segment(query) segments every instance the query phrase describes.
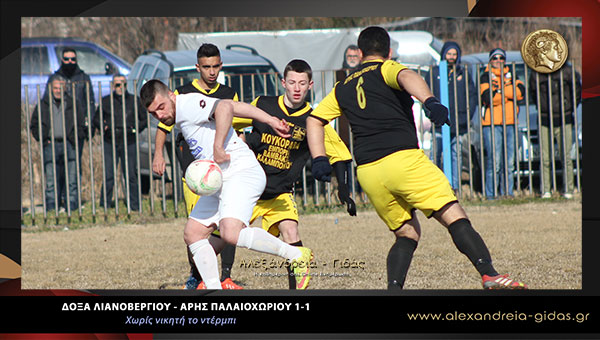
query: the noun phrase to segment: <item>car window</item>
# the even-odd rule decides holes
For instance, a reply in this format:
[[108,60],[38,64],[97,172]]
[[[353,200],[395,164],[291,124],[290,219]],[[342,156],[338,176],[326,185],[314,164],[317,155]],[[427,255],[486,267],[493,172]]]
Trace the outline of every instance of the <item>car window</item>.
[[256,96],[265,95],[276,96],[283,92],[279,84],[279,77],[276,71],[271,66],[234,66],[232,67],[222,67],[225,74],[225,84],[233,88],[238,94],[241,101],[248,102],[252,101]]
[[397,60],[400,63],[412,64],[421,65],[429,65],[436,64],[437,60],[427,51],[420,51],[416,53],[399,54]]
[[154,76],[155,79],[159,79],[164,82],[166,82],[168,77],[167,76],[165,72],[161,69],[158,69],[155,75]]
[[174,83],[174,87],[178,87],[188,83],[199,77],[199,74],[196,69],[192,69],[188,70],[178,71],[174,73],[174,77],[173,81]]
[[140,77],[139,75],[138,79],[137,88],[138,86],[137,92],[139,92],[139,91],[145,82],[151,79],[152,79],[152,73],[153,69],[152,65],[148,64],[144,64],[140,73]]
[[50,68],[47,47],[23,47],[21,50],[21,74],[51,74],[52,70]]
[[[80,46],[72,47],[76,50],[77,56],[77,61],[81,69],[88,74],[106,74],[105,64],[111,61],[93,49],[88,47]],[[62,57],[62,52],[65,46],[56,46],[56,52],[57,56]]]

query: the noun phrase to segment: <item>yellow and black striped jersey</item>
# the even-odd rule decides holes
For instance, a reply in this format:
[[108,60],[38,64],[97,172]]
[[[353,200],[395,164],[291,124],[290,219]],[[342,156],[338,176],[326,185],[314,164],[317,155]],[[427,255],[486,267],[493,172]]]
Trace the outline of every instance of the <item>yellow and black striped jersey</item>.
[[[306,121],[312,110],[308,102],[297,109],[291,109],[284,104],[284,95],[279,96],[259,96],[251,103],[273,116],[287,121],[290,126],[290,138],[282,138],[269,126],[263,122],[252,121],[252,132],[246,136],[246,142],[256,155],[257,159],[265,171],[267,178],[266,188],[260,199],[270,199],[286,192],[292,192],[294,183],[299,177],[310,155],[306,135]],[[330,162],[334,162],[351,159],[351,155],[343,142],[329,125],[326,135],[326,143],[330,157]]]
[[344,114],[350,123],[354,140],[354,155],[358,165],[369,163],[400,150],[418,148],[418,142],[412,109],[414,102],[411,96],[401,88],[397,81],[397,74],[407,67],[391,60],[370,60],[362,64],[342,82],[337,83],[334,88],[310,115],[328,122]]

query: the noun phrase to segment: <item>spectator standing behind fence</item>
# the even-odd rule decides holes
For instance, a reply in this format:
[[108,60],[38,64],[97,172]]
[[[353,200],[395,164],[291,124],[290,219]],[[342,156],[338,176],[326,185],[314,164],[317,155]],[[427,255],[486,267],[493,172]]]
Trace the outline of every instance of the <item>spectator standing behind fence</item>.
[[[126,91],[126,80],[125,76],[118,74],[113,76],[113,93],[102,97],[102,124],[100,124],[100,106],[96,111],[93,120],[93,129],[104,129],[104,161],[106,181],[103,185],[106,189],[106,196],[110,206],[114,207],[115,202],[111,201],[112,200],[115,177],[114,169],[120,160],[124,180],[128,177],[129,185],[130,210],[139,211],[139,202],[137,174],[138,172],[136,152],[136,119],[138,119],[138,126],[139,132],[143,131],[147,124],[147,114],[145,109],[139,104],[136,118],[134,96]],[[101,195],[100,205],[104,206],[103,191]],[[116,156],[113,156],[113,138]],[[123,122],[123,111],[125,111],[125,126]],[[113,158],[116,162],[113,166]],[[127,154],[127,163],[125,158]]]
[[78,155],[80,159],[82,154],[84,141],[88,137],[87,130],[88,105],[88,97],[85,83],[89,83],[89,104],[90,116],[92,115],[95,108],[93,85],[89,76],[79,67],[76,50],[70,47],[66,47],[62,52],[61,61],[61,67],[53,74],[62,76],[66,80],[65,90],[71,98],[71,101],[73,97],[73,85],[75,88],[74,95],[76,103],[75,108],[78,116],[82,116],[84,127],[80,134],[78,130]]
[[[513,75],[509,67],[504,65],[506,58],[506,52],[499,47],[489,52],[489,63],[480,79],[480,87],[481,99],[485,109],[482,121],[485,156],[485,194],[487,199],[496,199],[494,183],[500,196],[508,195],[513,196],[514,179],[513,174],[515,166],[515,116],[518,112],[518,105],[515,110],[514,96],[515,92],[513,87],[515,83],[517,100],[521,100],[525,92],[524,83]],[[492,144],[492,115],[494,127]],[[506,152],[507,164],[505,164],[504,152]],[[503,108],[506,121],[503,120]],[[504,132],[503,122],[507,126]],[[492,97],[492,105],[490,105],[490,97]],[[506,169],[508,176],[504,178]]]
[[[570,158],[570,151],[573,140],[572,136],[573,132],[573,113],[576,109],[573,105],[572,67],[566,63],[561,69],[550,74],[542,73],[539,74],[539,90],[536,91],[537,87],[537,81],[535,76],[530,77],[530,90],[535,104],[538,92],[540,99],[541,130],[540,134],[542,149],[543,193],[542,198],[551,198],[552,180],[553,173],[551,171],[551,147],[550,130],[554,138],[554,142],[558,147],[560,157],[566,164],[567,176],[565,176],[566,184],[566,190],[563,194],[565,198],[569,199],[573,197],[572,193],[574,188],[573,164]],[[575,93],[577,105],[581,100],[581,82],[579,74],[576,72]],[[568,159],[562,159],[565,154],[563,147],[563,139],[562,114],[564,108],[564,144],[567,148],[566,155]],[[550,124],[550,99],[552,104],[552,130]],[[548,80],[549,76],[551,80],[551,92],[550,94]],[[562,75],[562,90],[561,87],[561,73]]]
[[[357,45],[352,44],[347,46],[344,52],[342,68],[336,71],[336,82],[344,81],[349,73],[351,73],[359,67],[362,55],[360,50]],[[350,147],[350,127],[348,121],[345,116],[341,116],[338,120],[338,133],[340,137],[344,142],[349,149]],[[350,164],[350,171],[351,169],[351,162]]]
[[[465,76],[464,69],[460,64],[461,60],[461,49],[457,42],[449,41],[443,45],[441,55],[442,60],[446,60],[448,65],[448,82],[447,80],[449,105],[448,106],[450,117],[452,180],[451,184],[454,190],[459,189],[460,181],[461,169],[458,169],[458,161],[456,149],[457,142],[456,129],[456,110],[458,110],[458,124],[460,145],[468,144],[467,131],[468,133],[468,123],[473,117],[477,103],[477,91],[471,77]],[[430,78],[425,76],[425,78],[433,93],[437,98],[441,98],[439,66],[432,67],[433,84],[429,84]],[[437,141],[436,146],[436,164],[441,167],[442,142],[441,133],[441,129],[437,129],[436,134]],[[466,92],[467,82],[468,84],[469,98],[467,99]],[[467,100],[469,101],[469,112],[467,115]],[[455,84],[454,78],[456,78],[456,89]],[[455,100],[455,92],[456,94],[456,103]]]
[[[43,145],[43,157],[45,181],[45,195],[46,209],[51,210],[66,208],[67,197],[66,186],[68,175],[68,183],[70,210],[76,210],[78,201],[77,178],[75,144],[75,125],[79,130],[79,134],[84,130],[82,113],[78,113],[77,126],[74,120],[73,102],[65,88],[66,82],[62,76],[54,74],[49,78],[50,90],[46,92],[41,100],[40,105],[35,108],[32,114],[30,125],[32,136]],[[65,149],[67,158],[65,165]]]

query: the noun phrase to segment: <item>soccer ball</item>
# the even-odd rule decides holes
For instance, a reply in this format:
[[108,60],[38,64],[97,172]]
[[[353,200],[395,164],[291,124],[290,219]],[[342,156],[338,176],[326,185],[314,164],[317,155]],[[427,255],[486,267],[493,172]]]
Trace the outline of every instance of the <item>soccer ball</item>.
[[203,159],[205,160],[196,160],[191,163],[186,170],[185,179],[187,185],[196,195],[205,196],[213,195],[222,188],[222,171],[215,161]]

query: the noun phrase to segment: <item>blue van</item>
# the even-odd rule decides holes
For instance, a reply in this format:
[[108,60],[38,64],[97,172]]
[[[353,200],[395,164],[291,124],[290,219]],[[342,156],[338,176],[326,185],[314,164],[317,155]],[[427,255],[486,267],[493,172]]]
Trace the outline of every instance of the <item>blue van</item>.
[[91,77],[96,104],[99,96],[98,83],[100,81],[103,95],[110,93],[110,84],[114,73],[120,73],[127,76],[132,66],[123,59],[94,43],[74,38],[40,37],[35,38],[21,38],[21,101],[25,102],[25,85],[28,89],[28,102],[33,108],[37,101],[37,88],[39,84],[41,96],[46,91],[45,86],[50,75],[60,68],[62,51],[66,47],[76,49],[79,67]]

